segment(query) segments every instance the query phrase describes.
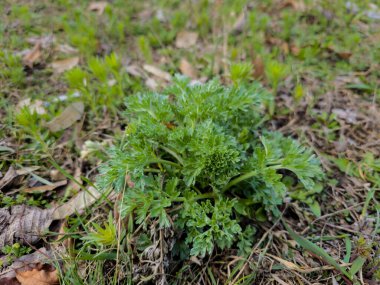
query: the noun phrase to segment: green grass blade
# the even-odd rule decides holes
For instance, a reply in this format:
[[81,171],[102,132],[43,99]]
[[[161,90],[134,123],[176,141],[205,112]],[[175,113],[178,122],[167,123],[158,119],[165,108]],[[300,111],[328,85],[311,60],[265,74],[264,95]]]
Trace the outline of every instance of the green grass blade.
[[350,261],[352,246],[351,240],[349,238],[345,238],[346,252],[346,254],[343,260],[346,264],[347,263]]
[[283,221],[283,223],[290,235],[300,246],[314,254],[320,257],[326,262],[332,266],[334,267],[348,278],[351,280],[351,274],[350,274],[341,266],[336,262],[334,258],[329,255],[325,250],[313,243],[297,234]]
[[361,256],[360,256],[356,258],[352,264],[351,268],[350,268],[349,273],[351,276],[351,280],[357,272],[362,268],[366,260],[367,259]]

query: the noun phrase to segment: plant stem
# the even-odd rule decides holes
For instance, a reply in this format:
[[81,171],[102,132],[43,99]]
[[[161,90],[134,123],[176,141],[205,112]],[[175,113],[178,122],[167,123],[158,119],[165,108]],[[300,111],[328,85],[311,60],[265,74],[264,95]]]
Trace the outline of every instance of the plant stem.
[[181,167],[180,164],[170,161],[161,159],[155,159],[148,162],[151,163],[160,163],[167,164],[173,166],[177,168],[180,168]]
[[183,161],[182,159],[177,153],[170,149],[164,146],[160,145],[159,147],[161,148],[170,154],[177,159],[180,164],[183,165]]
[[223,192],[224,192],[233,186],[247,179],[257,175],[257,172],[255,171],[251,171],[232,180],[226,185],[222,191]]
[[158,169],[151,168],[148,168],[144,169],[144,172],[153,173],[160,173],[162,172]]

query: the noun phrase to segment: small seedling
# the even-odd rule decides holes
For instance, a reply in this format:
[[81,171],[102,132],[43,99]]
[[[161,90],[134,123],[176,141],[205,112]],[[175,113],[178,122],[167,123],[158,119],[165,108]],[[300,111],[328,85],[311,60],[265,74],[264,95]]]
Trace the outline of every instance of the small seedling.
[[2,249],[2,253],[6,254],[8,263],[10,263],[14,261],[15,259],[27,254],[31,252],[32,249],[30,247],[22,246],[18,243],[14,243],[12,246],[8,245],[4,246]]

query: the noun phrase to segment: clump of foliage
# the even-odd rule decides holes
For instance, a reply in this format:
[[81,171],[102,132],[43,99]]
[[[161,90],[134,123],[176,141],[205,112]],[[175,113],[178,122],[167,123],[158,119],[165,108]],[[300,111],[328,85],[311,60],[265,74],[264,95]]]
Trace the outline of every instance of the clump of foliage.
[[125,90],[129,84],[128,75],[122,71],[121,61],[115,53],[112,53],[103,59],[96,57],[91,57],[88,61],[88,67],[76,67],[70,70],[65,73],[65,78],[68,84],[71,95],[75,94],[79,94],[84,104],[90,108],[91,114],[95,114],[96,117],[100,117],[103,112],[103,108],[107,107],[113,114],[117,113],[117,105],[122,102]]
[[[31,252],[32,248],[24,246],[22,246],[18,243],[14,243],[11,247],[11,245],[5,245],[1,250],[1,252],[5,254],[7,257],[7,262],[10,263],[17,258],[18,258]],[[1,262],[0,264],[0,268],[2,266]]]
[[151,92],[131,96],[126,99],[128,124],[124,137],[118,146],[112,147],[109,151],[110,158],[102,167],[98,183],[101,188],[106,189],[112,188],[125,194],[121,207],[124,216],[135,217],[134,223],[144,225],[156,219],[160,227],[172,227],[185,233],[181,246],[186,245],[192,255],[202,257],[213,252],[215,246],[222,249],[236,246],[242,254],[250,248],[255,230],[252,226],[252,220],[261,220],[268,216],[278,216],[280,212],[279,208],[293,189],[311,191],[323,177],[319,161],[312,151],[296,141],[277,132],[271,132],[261,127],[267,119],[264,110],[273,97],[258,85],[225,87],[215,80],[205,84],[191,84],[187,78],[176,77],[174,84],[161,93]]

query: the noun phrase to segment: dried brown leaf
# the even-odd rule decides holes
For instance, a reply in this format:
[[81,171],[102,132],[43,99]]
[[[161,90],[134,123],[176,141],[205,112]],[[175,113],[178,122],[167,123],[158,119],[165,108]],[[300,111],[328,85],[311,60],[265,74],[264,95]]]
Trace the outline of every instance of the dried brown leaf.
[[4,176],[0,181],[0,190],[2,189],[13,181],[18,175],[15,169],[11,166],[10,166],[8,170]]
[[51,66],[54,70],[57,73],[61,73],[71,69],[78,65],[79,61],[79,57],[72,57],[74,58],[69,58],[52,62],[51,65]]
[[17,280],[22,284],[20,285],[50,285],[59,284],[59,281],[57,271],[54,267],[50,266],[44,266],[38,265],[37,268],[34,268],[31,270],[24,271],[20,270],[16,270],[16,276]]
[[46,125],[50,131],[55,132],[69,128],[72,125],[82,117],[84,110],[84,104],[81,102],[77,102],[70,105],[58,116],[46,124]]
[[337,117],[346,121],[347,123],[352,124],[356,124],[358,115],[356,111],[355,113],[355,110],[346,109],[348,110],[346,110],[338,108],[333,108],[331,112],[338,116]]
[[198,37],[198,35],[196,32],[186,31],[182,31],[178,33],[176,39],[175,44],[177,48],[189,48],[195,45],[197,41]]
[[59,187],[63,186],[67,184],[67,180],[62,180],[57,182],[50,184],[52,185],[46,185],[33,187],[22,190],[22,192],[29,193],[41,193],[54,190],[55,189]]
[[68,188],[75,193],[76,193],[81,190],[80,189],[82,184],[81,174],[82,176],[81,165],[82,165],[81,160],[78,161],[78,165],[75,169],[74,174],[73,176],[75,180],[71,180],[69,184]]
[[30,167],[22,167],[22,169],[18,170],[16,170],[17,174],[20,175],[30,174],[32,172],[39,169],[41,167],[37,166],[34,166]]
[[55,37],[51,34],[50,34],[43,36],[39,36],[31,37],[27,39],[27,42],[34,45],[39,44],[40,44],[42,49],[46,49],[52,47],[55,41]]
[[52,255],[51,251],[43,247],[30,254],[25,255],[15,260],[11,264],[5,259],[3,265],[3,271],[0,267],[0,284],[21,284],[16,278],[16,271],[27,271],[36,268],[41,268],[43,264],[47,268],[52,259]]
[[132,64],[133,65],[129,65],[125,68],[127,72],[127,73],[135,77],[141,77],[139,78],[143,77],[143,75],[140,67],[136,65]]
[[198,266],[202,266],[202,264],[200,260],[195,256],[191,256],[190,259],[190,261],[198,265]]
[[171,75],[168,73],[154,66],[146,64],[143,65],[144,70],[145,70],[149,73],[159,78],[169,82],[171,81]]
[[302,268],[301,268],[296,264],[292,262],[285,260],[277,256],[272,255],[268,254],[267,255],[276,260],[286,267],[286,268],[290,270],[294,270],[300,272],[302,272]]
[[31,68],[33,67],[34,63],[36,63],[40,58],[42,54],[41,47],[41,43],[39,42],[37,42],[33,48],[33,49],[26,53],[23,58],[22,60],[24,64],[25,65],[30,67]]
[[262,59],[262,58],[257,56],[257,57],[254,58],[253,63],[253,77],[256,79],[262,79],[265,75],[265,68],[264,63]]
[[8,170],[4,176],[0,181],[0,190],[1,190],[6,186],[7,186],[13,182],[16,177],[23,175],[28,174],[40,168],[38,166],[30,167],[26,167],[19,170],[16,170],[12,167],[14,166],[10,166]]
[[40,100],[36,100],[32,102],[30,98],[28,98],[20,101],[19,102],[16,107],[16,112],[20,112],[22,108],[27,107],[32,113],[34,112],[40,115],[47,113],[44,107],[44,102]]
[[242,33],[246,24],[247,20],[247,14],[245,8],[238,17],[235,22],[231,30],[232,33],[236,35]]
[[50,172],[50,179],[53,181],[57,181],[65,179],[65,177],[60,171],[56,169],[52,169]]
[[37,242],[43,234],[49,227],[52,221],[51,216],[54,209],[46,209],[46,210],[35,207],[21,205],[11,206],[11,209],[4,208],[0,208],[0,219],[2,227],[0,234],[0,249],[6,245],[11,245],[18,241],[21,244],[33,244]]
[[97,2],[91,2],[88,7],[88,10],[91,11],[95,12],[99,15],[102,15],[105,9],[108,4],[108,3],[104,1],[101,1]]
[[197,70],[184,58],[182,58],[180,62],[179,68],[181,72],[181,73],[193,79],[195,79],[198,77]]
[[154,91],[158,89],[159,85],[156,80],[155,80],[152,78],[147,78],[145,82],[145,85],[150,89]]
[[20,285],[20,282],[15,278],[17,277],[12,277],[14,278],[4,278],[0,279],[0,284],[3,285]]
[[352,52],[348,52],[348,51],[346,52],[338,52],[337,54],[340,58],[345,60],[349,59],[352,55]]
[[289,44],[287,42],[283,42],[280,46],[280,48],[284,54],[284,55],[288,55],[289,53],[290,47],[289,49]]
[[58,52],[66,54],[73,54],[78,52],[79,51],[75,48],[67,44],[60,44],[62,45],[58,45],[55,50]]
[[285,0],[280,4],[280,8],[285,8],[289,7],[295,10],[296,11],[302,12],[306,10],[306,7],[304,1],[300,0]]
[[145,22],[152,18],[154,15],[154,10],[150,8],[147,8],[143,10],[137,14],[138,19],[141,21]]
[[297,56],[300,54],[301,50],[300,48],[295,45],[290,45],[290,51],[292,55]]
[[56,220],[62,219],[75,213],[80,213],[86,208],[93,204],[96,200],[98,200],[101,195],[101,194],[98,190],[93,187],[89,187],[86,191],[82,191],[63,205],[58,207],[54,210],[52,218]]

